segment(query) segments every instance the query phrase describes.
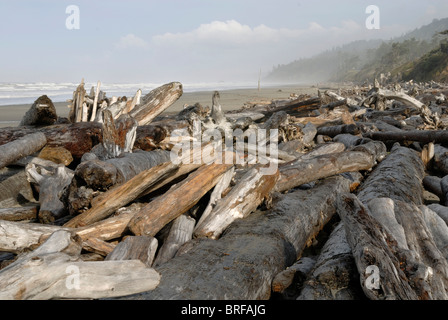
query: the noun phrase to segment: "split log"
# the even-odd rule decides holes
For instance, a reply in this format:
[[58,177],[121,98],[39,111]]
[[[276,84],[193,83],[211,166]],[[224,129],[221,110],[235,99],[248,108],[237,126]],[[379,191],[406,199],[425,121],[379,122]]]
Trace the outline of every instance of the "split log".
[[209,215],[199,222],[195,229],[194,234],[195,237],[208,237],[216,240],[228,226],[235,220],[244,218],[257,209],[257,208],[271,192],[275,185],[279,176],[278,171],[274,174],[270,175],[264,175],[262,167],[254,167],[249,170],[238,182],[226,196],[218,201]]
[[158,245],[158,241],[156,238],[149,236],[128,236],[116,246],[114,250],[106,256],[105,261],[132,260],[139,260],[143,263],[148,267],[152,267]]
[[294,263],[303,250],[335,213],[334,203],[338,197],[349,190],[349,181],[341,176],[326,179],[312,190],[298,190],[285,195],[280,195],[268,212],[254,212],[246,218],[235,221],[217,241],[206,238],[198,239],[188,252],[178,255],[155,269],[161,274],[161,281],[158,287],[153,291],[121,298],[133,300],[178,299],[206,300],[215,299],[247,300],[266,299],[270,297],[272,280],[278,273]]
[[172,224],[168,235],[158,253],[156,258],[154,262],[155,267],[166,262],[171,259],[175,256],[178,250],[183,244],[192,239],[194,227],[197,221],[185,214],[183,214],[174,220]]
[[129,229],[136,235],[150,235],[155,236],[157,232],[161,230],[165,225],[190,209],[211,189],[216,185],[220,178],[232,165],[216,164],[209,164],[201,167],[197,170],[189,175],[185,180],[175,185],[163,195],[158,197],[152,201],[140,211],[137,215],[133,217],[129,224]]
[[109,190],[101,196],[101,199],[96,201],[96,203],[88,210],[83,213],[78,215],[65,224],[66,227],[75,227],[85,226],[101,220],[107,217],[113,213],[118,209],[126,205],[140,196],[149,188],[172,173],[180,167],[169,162],[164,163],[144,171],[138,174],[134,177],[126,182],[116,187]]
[[149,123],[160,114],[175,102],[179,99],[183,92],[182,84],[177,82],[172,82],[159,87],[153,90],[142,98],[142,103],[134,108],[129,114],[132,117],[136,120],[140,126],[145,125]]
[[56,122],[57,118],[56,108],[50,98],[49,99],[45,94],[36,100],[31,107],[25,114],[20,123],[19,126],[45,126],[54,124]]
[[39,199],[40,207],[38,217],[40,222],[45,223],[51,223],[68,213],[62,200],[64,195],[68,188],[74,175],[73,171],[67,168],[63,164],[58,165],[50,161],[36,158],[26,166],[26,170],[29,181],[38,185],[39,185]]
[[[436,245],[418,207],[413,203],[394,200],[394,211],[397,222],[403,227],[408,250],[399,245],[396,239],[394,231],[389,232],[382,223],[373,218],[368,209],[353,195],[344,195],[340,201],[339,213],[344,222],[348,241],[351,247],[359,272],[364,293],[371,299],[403,299],[408,300],[447,299],[448,295],[447,287],[448,281],[448,262]],[[372,286],[367,276],[370,270],[369,266],[376,266],[380,279],[376,286]]]
[[280,176],[275,188],[276,191],[283,192],[309,182],[315,181],[322,178],[345,172],[351,172],[371,169],[376,163],[376,162],[384,157],[387,148],[380,142],[369,142],[368,144],[372,146],[373,153],[364,150],[344,152],[319,156],[306,160],[299,159],[279,166]]
[[47,143],[47,139],[43,133],[33,133],[35,134],[30,134],[11,142],[4,144],[0,146],[0,169],[15,162],[16,161],[24,157],[32,154],[38,151],[44,147]]
[[321,251],[313,268],[309,273],[301,289],[300,294],[297,299],[300,300],[350,300],[359,299],[363,296],[362,291],[359,285],[359,275],[356,269],[356,265],[352,253],[351,249],[347,241],[343,222],[339,222],[328,238]]
[[154,289],[160,281],[160,275],[153,269],[147,268],[142,262],[134,260],[130,261],[116,261],[84,262],[79,259],[81,248],[70,236],[68,231],[57,231],[40,247],[34,251],[20,258],[0,271],[0,299],[23,300],[33,299],[38,300],[61,299],[93,299],[114,297],[131,294]]

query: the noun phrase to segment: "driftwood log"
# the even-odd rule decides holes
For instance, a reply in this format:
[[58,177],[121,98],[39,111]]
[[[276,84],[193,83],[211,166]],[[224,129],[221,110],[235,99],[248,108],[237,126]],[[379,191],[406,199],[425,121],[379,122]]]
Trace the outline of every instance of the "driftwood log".
[[36,133],[27,135],[21,138],[2,145],[0,147],[0,169],[24,157],[32,154],[38,151],[43,148],[47,144],[47,140],[44,134],[40,133]]

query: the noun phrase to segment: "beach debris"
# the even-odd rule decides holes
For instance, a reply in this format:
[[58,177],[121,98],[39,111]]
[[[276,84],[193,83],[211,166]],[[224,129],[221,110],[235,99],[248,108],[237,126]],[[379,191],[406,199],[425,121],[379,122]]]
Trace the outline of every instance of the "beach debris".
[[[406,82],[391,83],[384,79],[372,85],[355,85],[319,90],[317,96],[285,93],[286,99],[248,103],[225,113],[221,107],[219,91],[210,94],[211,108],[192,101],[178,114],[164,113],[182,94],[182,83],[170,82],[143,95],[139,89],[133,97],[106,97],[99,82],[87,95],[83,80],[74,92],[68,124],[59,121],[46,125],[35,123],[15,128],[0,128],[0,208],[0,250],[9,254],[0,256],[1,297],[12,299],[88,298],[149,299],[330,299],[334,300],[369,299],[446,299],[448,295],[448,216],[447,111],[448,87],[443,84]],[[76,294],[59,285],[68,275],[61,272],[71,264],[89,274]]]

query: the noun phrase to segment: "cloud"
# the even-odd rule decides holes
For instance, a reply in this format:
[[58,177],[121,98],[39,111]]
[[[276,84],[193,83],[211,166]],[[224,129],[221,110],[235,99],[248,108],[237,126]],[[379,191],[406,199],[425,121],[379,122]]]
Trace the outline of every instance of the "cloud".
[[119,41],[115,43],[115,47],[119,49],[138,48],[147,48],[150,44],[141,38],[131,33],[132,34],[128,34],[125,36],[121,37]]

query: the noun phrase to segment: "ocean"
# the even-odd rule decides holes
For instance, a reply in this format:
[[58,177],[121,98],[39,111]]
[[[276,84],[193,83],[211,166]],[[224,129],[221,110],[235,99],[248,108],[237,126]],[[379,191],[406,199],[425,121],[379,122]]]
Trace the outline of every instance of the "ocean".
[[[0,83],[0,106],[24,104],[32,104],[39,96],[46,95],[54,102],[65,102],[70,99],[72,99],[73,93],[76,89],[79,83],[46,83],[42,82],[30,83]],[[163,83],[126,83],[122,84],[116,83],[101,83],[101,90],[105,92],[107,97],[120,96],[133,97],[139,88],[142,90],[143,96],[159,86],[163,85]],[[234,89],[248,89],[257,87],[257,83],[239,82],[241,83],[231,82],[217,82],[215,83],[183,83],[184,92],[195,92],[216,90],[220,91]],[[96,82],[86,82],[84,86],[88,94],[92,86],[96,88]]]

